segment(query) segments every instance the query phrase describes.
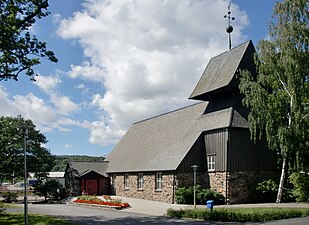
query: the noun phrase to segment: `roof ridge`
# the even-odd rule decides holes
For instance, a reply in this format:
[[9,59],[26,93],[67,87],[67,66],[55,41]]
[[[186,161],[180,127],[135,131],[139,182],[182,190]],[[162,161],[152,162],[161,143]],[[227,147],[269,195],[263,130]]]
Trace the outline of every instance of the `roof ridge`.
[[237,46],[223,52],[222,52],[219,54],[212,57],[210,58],[212,59],[220,56],[224,54],[228,53],[232,51],[234,51],[238,48],[246,44],[248,44],[253,41],[249,40],[247,41],[246,41],[237,45]]
[[159,117],[164,116],[168,114],[174,113],[181,110],[191,107],[196,105],[206,103],[204,102],[200,102],[196,103],[189,105],[179,108],[166,112],[150,117],[136,122],[132,124],[135,125],[139,123],[145,122],[145,121],[153,119]]

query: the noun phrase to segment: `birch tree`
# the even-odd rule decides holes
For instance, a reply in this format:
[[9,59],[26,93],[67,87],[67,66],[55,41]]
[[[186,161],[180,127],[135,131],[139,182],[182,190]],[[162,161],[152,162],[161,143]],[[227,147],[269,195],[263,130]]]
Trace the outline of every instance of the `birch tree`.
[[249,121],[251,134],[254,139],[260,138],[265,134],[270,148],[277,151],[279,156],[279,162],[281,165],[281,173],[276,203],[281,203],[284,183],[288,171],[308,171],[308,101],[309,91],[308,86],[309,76],[309,61],[308,44],[309,40],[308,17],[308,0],[286,0],[275,4],[273,12],[273,19],[269,26],[269,37],[265,40],[261,40],[257,46],[256,61],[256,73],[252,74],[247,71],[243,71],[240,86],[240,90],[245,96],[242,103],[251,109],[248,119]]

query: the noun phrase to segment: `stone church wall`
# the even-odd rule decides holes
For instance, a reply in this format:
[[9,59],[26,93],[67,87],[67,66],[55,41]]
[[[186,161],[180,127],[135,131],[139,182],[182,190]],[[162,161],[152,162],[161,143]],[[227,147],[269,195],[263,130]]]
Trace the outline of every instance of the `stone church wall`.
[[[197,172],[196,183],[204,188],[210,188],[223,195],[226,199],[226,204],[235,204],[248,202],[252,199],[252,195],[255,190],[257,184],[263,180],[267,179],[276,178],[277,173],[270,171],[258,172],[253,171],[249,172],[213,172],[209,173],[203,172]],[[129,188],[125,189],[124,186],[124,174],[117,174],[115,181],[115,190],[114,194],[118,196],[123,196],[157,201],[171,203],[175,203],[175,191],[179,187],[188,187],[193,186],[193,173],[183,173],[174,175],[170,173],[162,173],[163,185],[161,190],[156,190],[155,185],[155,173],[143,173],[144,185],[144,189],[138,189],[138,173],[129,173]]]
[[128,188],[124,188],[124,174],[116,174],[115,185],[114,189],[115,191],[115,195],[135,198],[151,200],[156,201],[171,203],[173,202],[174,195],[173,190],[173,175],[166,173],[162,173],[162,179],[163,181],[162,186],[162,190],[156,190],[156,173],[143,173],[144,187],[143,189],[138,189],[138,173],[128,173]]
[[253,195],[255,191],[257,184],[263,180],[274,179],[278,177],[278,172],[270,171],[248,171],[244,172],[229,172],[228,175],[228,193],[227,204],[234,204],[250,202],[254,196]]

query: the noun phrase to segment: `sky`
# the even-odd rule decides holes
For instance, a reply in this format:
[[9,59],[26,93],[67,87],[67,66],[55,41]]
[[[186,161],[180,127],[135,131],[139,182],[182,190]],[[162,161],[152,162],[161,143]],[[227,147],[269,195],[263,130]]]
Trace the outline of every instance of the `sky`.
[[[49,10],[51,14],[47,17],[37,21],[30,29],[31,33],[37,36],[39,40],[47,42],[47,48],[55,53],[59,63],[53,63],[43,59],[40,65],[34,68],[37,75],[35,83],[25,76],[20,76],[18,81],[0,81],[0,116],[14,116],[21,115],[26,119],[31,119],[38,130],[45,135],[49,142],[44,146],[57,155],[80,155],[103,156],[109,153],[133,123],[192,104],[197,102],[188,99],[210,58],[228,50],[228,36],[225,31],[227,24],[226,13],[230,1],[226,0],[82,0],[50,0]],[[231,22],[234,29],[232,36],[232,48],[250,39],[256,47],[260,39],[267,39],[268,29],[275,0],[233,0],[231,4],[231,16],[236,18]]]

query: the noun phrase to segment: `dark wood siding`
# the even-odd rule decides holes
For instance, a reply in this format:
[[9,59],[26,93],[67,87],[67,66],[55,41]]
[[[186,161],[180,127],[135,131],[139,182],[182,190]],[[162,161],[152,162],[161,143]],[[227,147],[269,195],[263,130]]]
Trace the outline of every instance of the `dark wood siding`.
[[228,151],[228,171],[267,171],[276,169],[276,155],[275,151],[268,150],[266,141],[259,141],[256,143],[250,140],[250,133],[248,129],[236,128],[228,128],[229,132]]
[[206,163],[205,146],[203,136],[202,134],[196,141],[190,150],[177,169],[177,172],[182,173],[193,172],[193,170],[191,166],[196,165],[198,165],[199,166],[198,171],[206,171]]
[[210,131],[206,133],[205,132],[204,138],[205,142],[206,156],[209,155],[215,155],[215,171],[226,171],[227,157],[227,146],[228,134],[226,129],[219,129],[217,130]]

